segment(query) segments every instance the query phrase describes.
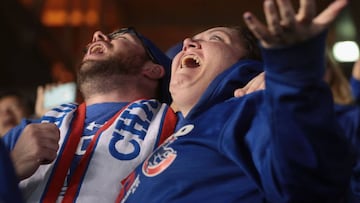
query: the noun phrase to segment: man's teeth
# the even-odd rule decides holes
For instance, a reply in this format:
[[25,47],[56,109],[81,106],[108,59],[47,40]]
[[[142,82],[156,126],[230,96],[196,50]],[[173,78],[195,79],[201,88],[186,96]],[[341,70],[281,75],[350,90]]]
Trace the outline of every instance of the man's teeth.
[[103,49],[101,45],[95,45],[91,48],[90,52],[91,54],[95,53],[96,54],[104,52],[103,51]]

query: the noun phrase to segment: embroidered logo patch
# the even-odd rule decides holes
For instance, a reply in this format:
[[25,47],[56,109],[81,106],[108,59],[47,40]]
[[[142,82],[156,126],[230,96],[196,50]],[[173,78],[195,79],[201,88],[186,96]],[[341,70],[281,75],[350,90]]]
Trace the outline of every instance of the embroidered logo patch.
[[177,156],[177,152],[170,145],[178,139],[179,137],[184,136],[191,132],[194,127],[194,125],[190,124],[185,126],[180,129],[174,134],[167,139],[157,150],[153,152],[151,156],[147,158],[142,166],[142,170],[145,175],[149,177],[151,177],[155,176],[159,174],[168,168],[175,160]]

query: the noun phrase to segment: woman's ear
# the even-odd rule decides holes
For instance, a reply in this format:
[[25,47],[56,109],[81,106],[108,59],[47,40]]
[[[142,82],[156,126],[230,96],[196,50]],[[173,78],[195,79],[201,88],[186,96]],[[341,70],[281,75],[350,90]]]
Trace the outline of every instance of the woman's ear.
[[162,65],[156,64],[150,64],[152,65],[148,65],[145,69],[144,67],[143,73],[145,76],[151,79],[161,79],[165,74],[165,70]]

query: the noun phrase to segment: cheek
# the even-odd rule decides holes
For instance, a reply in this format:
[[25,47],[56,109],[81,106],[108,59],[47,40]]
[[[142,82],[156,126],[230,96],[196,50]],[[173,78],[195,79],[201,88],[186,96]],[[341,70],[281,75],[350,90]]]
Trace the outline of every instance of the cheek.
[[241,58],[240,56],[241,54],[237,52],[231,51],[230,50],[226,56],[225,54],[225,59],[224,61],[226,65],[226,67],[228,67],[234,64]]
[[15,114],[19,119],[19,117],[23,117],[24,115],[23,114],[23,110],[21,109],[17,109],[12,112]]
[[208,70],[204,73],[208,75],[212,75],[212,78],[214,78],[221,73],[227,69],[233,64],[236,62],[232,59],[234,58],[220,57],[215,60],[216,59],[214,59],[210,67],[213,67],[210,69],[206,69]]
[[222,46],[220,50],[219,50],[224,57],[230,60],[237,60],[241,58],[244,54],[244,50],[242,48],[234,47],[227,45],[223,45],[225,46]]
[[178,54],[173,58],[171,66],[171,71],[174,71],[175,67],[178,67],[180,63],[180,59],[179,61],[180,57],[180,55]]
[[170,81],[170,88],[174,88],[179,87],[183,84],[185,83],[183,82],[187,80],[184,75],[177,74],[173,74]]

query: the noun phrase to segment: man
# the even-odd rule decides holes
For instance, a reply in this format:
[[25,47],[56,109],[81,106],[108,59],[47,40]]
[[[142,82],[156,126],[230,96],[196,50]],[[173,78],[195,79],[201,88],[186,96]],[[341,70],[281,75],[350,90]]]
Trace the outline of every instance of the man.
[[175,134],[170,137],[147,158],[124,182],[117,201],[130,203],[135,202],[157,203],[164,202],[341,202],[345,196],[348,188],[353,160],[348,142],[338,127],[333,109],[333,104],[330,90],[323,80],[324,68],[324,59],[325,29],[346,5],[346,0],[333,1],[319,16],[315,14],[315,0],[301,0],[299,12],[295,13],[289,0],[278,1],[266,0],[264,4],[264,11],[269,26],[262,25],[251,13],[245,13],[245,22],[261,43],[266,74],[266,89],[240,98],[231,98],[240,70],[260,65],[248,56],[249,50],[243,37],[239,37],[239,32],[231,27],[216,27],[184,40],[182,50],[173,60],[170,86],[173,102],[181,116]]
[[11,153],[17,175],[21,180],[20,187],[27,202],[54,202],[58,201],[97,202],[114,202],[122,180],[165,138],[173,132],[176,120],[173,111],[166,105],[160,103],[152,98],[158,98],[163,102],[169,102],[168,86],[168,77],[170,61],[158,48],[132,28],[125,28],[106,35],[101,32],[94,33],[93,40],[88,46],[78,72],[78,85],[85,102],[79,105],[75,104],[64,104],[51,110],[41,118],[41,124],[33,121],[25,121],[19,126],[8,133],[4,138],[5,142]]

